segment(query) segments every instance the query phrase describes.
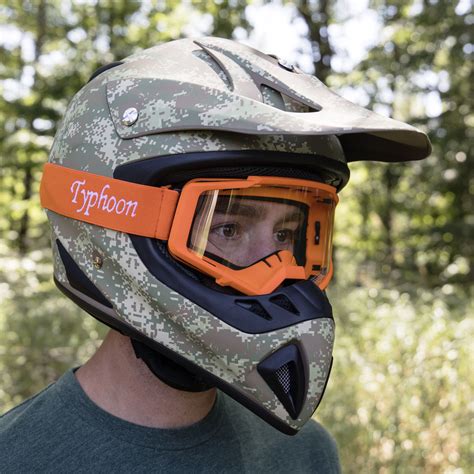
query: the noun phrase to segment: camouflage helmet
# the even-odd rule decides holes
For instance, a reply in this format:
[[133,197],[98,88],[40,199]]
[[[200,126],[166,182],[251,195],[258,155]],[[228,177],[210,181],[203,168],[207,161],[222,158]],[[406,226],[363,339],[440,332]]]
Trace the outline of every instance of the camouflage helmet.
[[[230,40],[208,37],[196,40],[183,39],[147,49],[99,71],[72,99],[53,143],[49,162],[69,169],[150,186],[170,186],[177,190],[193,178],[240,178],[252,175],[292,177],[324,182],[340,190],[349,179],[348,162],[357,160],[406,161],[427,157],[431,146],[425,134],[406,124],[386,118],[351,103],[330,91],[317,79],[267,54]],[[322,397],[331,367],[334,326],[331,309],[324,292],[310,281],[289,282],[268,295],[248,296],[221,289],[173,258],[162,241],[98,226],[47,210],[52,229],[55,282],[63,292],[94,317],[133,338],[135,350],[158,376],[177,388],[196,390],[217,386],[282,432],[294,435],[312,415]],[[154,368],[153,354],[160,356],[157,363],[167,369]],[[181,376],[194,378],[188,387]]]

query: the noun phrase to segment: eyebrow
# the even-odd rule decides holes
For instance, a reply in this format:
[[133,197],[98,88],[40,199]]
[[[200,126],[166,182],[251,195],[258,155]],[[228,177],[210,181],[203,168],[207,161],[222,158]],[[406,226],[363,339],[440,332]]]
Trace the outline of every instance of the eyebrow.
[[263,217],[265,214],[263,208],[259,207],[257,208],[254,206],[242,204],[238,202],[233,201],[222,201],[217,203],[215,210],[215,213],[231,215],[243,216],[248,217]]
[[302,222],[304,218],[304,212],[301,210],[297,210],[299,211],[294,211],[289,213],[279,220],[275,225],[279,225],[286,222]]
[[[254,206],[243,204],[241,202],[229,200],[217,202],[215,210],[215,214],[223,214],[235,216],[252,217],[252,218],[256,217],[261,218],[265,217],[267,209],[259,206]],[[302,221],[304,217],[304,211],[299,209],[294,211],[290,211],[277,222],[276,225],[286,222]]]

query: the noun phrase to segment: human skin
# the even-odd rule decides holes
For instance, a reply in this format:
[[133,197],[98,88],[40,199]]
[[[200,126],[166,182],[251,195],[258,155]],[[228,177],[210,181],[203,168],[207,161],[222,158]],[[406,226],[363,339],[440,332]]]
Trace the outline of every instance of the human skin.
[[142,360],[136,358],[130,339],[114,330],[110,330],[102,344],[92,358],[76,371],[75,375],[85,393],[95,404],[110,414],[129,422],[143,426],[157,428],[178,428],[191,425],[203,419],[212,409],[216,395],[216,389],[212,389],[202,392],[189,392],[177,390],[160,381],[148,368]]
[[304,216],[301,210],[297,206],[283,203],[259,201],[248,199],[242,199],[227,208],[224,204],[222,211],[214,211],[210,225],[205,225],[208,221],[208,215],[204,213],[198,213],[192,231],[191,241],[194,248],[201,249],[198,253],[204,253],[211,254],[222,258],[237,266],[246,267],[279,250],[288,250],[293,251],[294,240],[300,229]]

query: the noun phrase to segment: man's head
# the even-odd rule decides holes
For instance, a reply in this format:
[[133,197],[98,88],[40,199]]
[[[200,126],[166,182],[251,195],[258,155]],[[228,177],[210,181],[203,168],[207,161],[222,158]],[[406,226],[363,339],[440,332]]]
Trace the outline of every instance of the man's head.
[[331,249],[333,215],[338,193],[349,178],[347,162],[356,160],[405,161],[426,157],[431,147],[425,135],[412,127],[372,113],[337,96],[315,78],[280,64],[277,59],[235,42],[218,38],[183,39],[155,47],[130,57],[94,77],[72,100],[54,143],[42,185],[42,199],[52,226],[56,281],[60,289],[93,316],[133,338],[135,350],[157,376],[176,387],[192,391],[217,386],[277,428],[289,434],[296,433],[311,416],[322,397],[331,366],[334,329],[331,308],[323,291],[332,276]]

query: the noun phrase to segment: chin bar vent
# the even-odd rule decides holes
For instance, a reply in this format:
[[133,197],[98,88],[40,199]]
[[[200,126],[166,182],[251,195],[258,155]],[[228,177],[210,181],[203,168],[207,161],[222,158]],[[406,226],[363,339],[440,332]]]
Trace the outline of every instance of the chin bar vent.
[[300,315],[298,310],[293,304],[287,296],[282,294],[278,294],[270,298],[270,302],[286,310],[287,311],[296,315]]
[[292,379],[290,370],[290,366],[289,362],[278,369],[276,373],[277,378],[280,385],[283,390],[287,395],[291,393],[291,385],[292,387],[291,379]]
[[306,381],[303,363],[299,349],[295,344],[291,344],[282,348],[275,352],[259,364],[257,368],[259,373],[278,398],[291,417],[295,419],[299,416],[304,402],[306,390]]

